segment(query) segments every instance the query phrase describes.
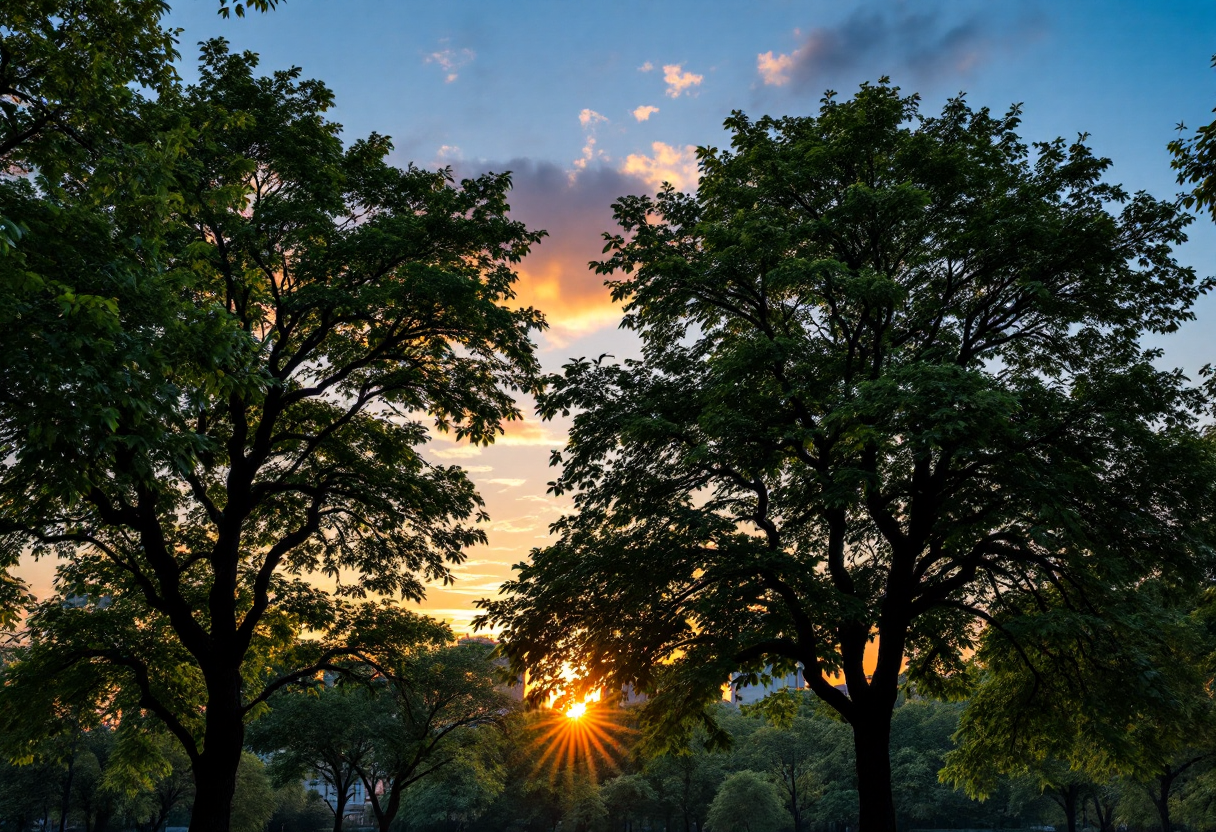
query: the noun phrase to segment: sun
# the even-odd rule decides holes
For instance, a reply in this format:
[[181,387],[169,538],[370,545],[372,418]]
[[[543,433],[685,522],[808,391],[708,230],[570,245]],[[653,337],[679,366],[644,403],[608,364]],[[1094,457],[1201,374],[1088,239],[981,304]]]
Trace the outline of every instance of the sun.
[[562,707],[542,708],[533,724],[534,732],[532,743],[537,752],[533,769],[533,776],[547,770],[550,783],[556,783],[560,776],[572,782],[575,777],[599,778],[599,771],[620,772],[620,763],[628,754],[628,746],[622,741],[626,735],[635,733],[624,713],[615,703],[604,704],[596,691],[580,701],[569,701]]

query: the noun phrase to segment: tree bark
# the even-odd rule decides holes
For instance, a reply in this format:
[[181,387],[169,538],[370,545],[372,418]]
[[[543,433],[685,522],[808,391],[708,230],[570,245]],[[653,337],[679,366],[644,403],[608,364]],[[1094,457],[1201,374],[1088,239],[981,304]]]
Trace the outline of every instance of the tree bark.
[[889,747],[892,710],[878,708],[869,708],[857,715],[852,725],[856,763],[859,804],[859,832],[896,832],[897,827],[892,791],[892,782]]
[[189,826],[190,832],[229,832],[231,825],[231,814],[244,738],[244,730],[241,693],[242,682],[238,667],[204,674],[209,676],[203,750],[193,768],[196,790]]

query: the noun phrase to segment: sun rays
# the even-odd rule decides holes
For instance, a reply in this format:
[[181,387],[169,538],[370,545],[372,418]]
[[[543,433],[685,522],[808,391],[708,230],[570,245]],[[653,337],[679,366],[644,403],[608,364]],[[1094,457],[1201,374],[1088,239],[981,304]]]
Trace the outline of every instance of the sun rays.
[[596,781],[603,771],[617,771],[621,760],[629,750],[621,740],[624,736],[636,731],[625,723],[622,709],[590,699],[570,704],[563,709],[548,709],[535,724],[534,747],[540,750],[532,774],[536,776],[547,770],[550,782],[555,782],[560,775],[569,780],[582,775]]

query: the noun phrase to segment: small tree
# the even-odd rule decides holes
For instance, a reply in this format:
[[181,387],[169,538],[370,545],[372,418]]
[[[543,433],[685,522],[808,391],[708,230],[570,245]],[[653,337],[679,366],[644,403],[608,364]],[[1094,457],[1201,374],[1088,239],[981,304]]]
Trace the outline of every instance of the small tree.
[[723,781],[708,810],[706,825],[711,832],[776,832],[793,822],[774,784],[758,773],[745,770],[730,775]]
[[627,832],[634,832],[634,821],[652,813],[658,798],[654,790],[641,774],[624,774],[606,781],[601,788],[601,794],[610,818],[617,823],[612,827]]
[[416,652],[401,659],[391,676],[376,683],[370,702],[370,718],[361,726],[371,745],[356,767],[380,832],[387,832],[401,809],[401,802],[407,788],[459,760],[461,749],[476,744],[476,731],[500,724],[509,709],[510,699],[497,687],[495,669],[491,663],[486,645],[475,642],[469,642]]
[[820,785],[815,771],[816,763],[823,751],[813,743],[813,726],[807,717],[795,716],[784,727],[766,726],[756,731],[747,738],[741,753],[757,770],[769,773],[781,794],[787,811],[791,817],[794,832],[802,832],[806,828],[808,811],[820,794]]
[[359,780],[359,770],[371,753],[372,739],[367,727],[373,713],[366,690],[328,687],[315,691],[282,694],[269,701],[270,713],[260,718],[249,727],[248,744],[257,752],[269,755],[269,773],[276,787],[318,775],[332,790],[332,803],[326,802],[333,814],[333,831],[341,832],[346,807]]

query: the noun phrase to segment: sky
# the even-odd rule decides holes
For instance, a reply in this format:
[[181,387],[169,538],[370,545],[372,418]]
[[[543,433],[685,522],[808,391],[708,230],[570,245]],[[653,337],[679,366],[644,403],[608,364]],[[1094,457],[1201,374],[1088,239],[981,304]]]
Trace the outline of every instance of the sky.
[[[520,267],[519,300],[545,311],[551,328],[537,340],[541,361],[552,371],[574,356],[635,353],[634,340],[617,328],[620,313],[586,263],[601,256],[601,232],[613,230],[611,203],[621,195],[654,192],[664,180],[686,190],[696,187],[695,146],[726,144],[721,122],[735,109],[752,115],[812,115],[827,88],[848,97],[860,82],[888,76],[905,91],[923,95],[923,111],[933,113],[949,97],[964,91],[971,104],[1002,112],[1017,101],[1023,105],[1022,137],[1034,141],[1087,133],[1096,152],[1115,160],[1109,179],[1165,199],[1177,192],[1166,148],[1180,122],[1193,127],[1211,121],[1215,102],[1216,7],[1208,0],[1073,0],[1052,3],[931,0],[810,0],[557,2],[553,0],[285,0],[271,13],[221,19],[215,0],[176,0],[168,23],[181,28],[182,78],[192,81],[198,41],[217,36],[259,54],[264,72],[296,66],[334,89],[338,106],[331,114],[351,141],[373,131],[393,137],[395,164],[452,168],[457,177],[487,171],[513,171],[512,214],[551,235]],[[473,548],[451,587],[432,587],[422,608],[464,630],[474,614],[473,601],[491,595],[532,548],[546,543],[548,526],[569,504],[547,494],[549,452],[562,444],[565,425],[527,419],[490,448],[472,448],[438,436],[425,453],[435,462],[463,464],[478,484],[491,516],[488,545]],[[1152,343],[1165,351],[1160,363],[1194,372],[1216,356],[1209,328],[1216,324],[1216,297],[1196,305],[1197,322]],[[1216,271],[1216,227],[1204,216],[1177,255],[1204,275]],[[49,590],[49,563],[26,568],[37,595]]]

